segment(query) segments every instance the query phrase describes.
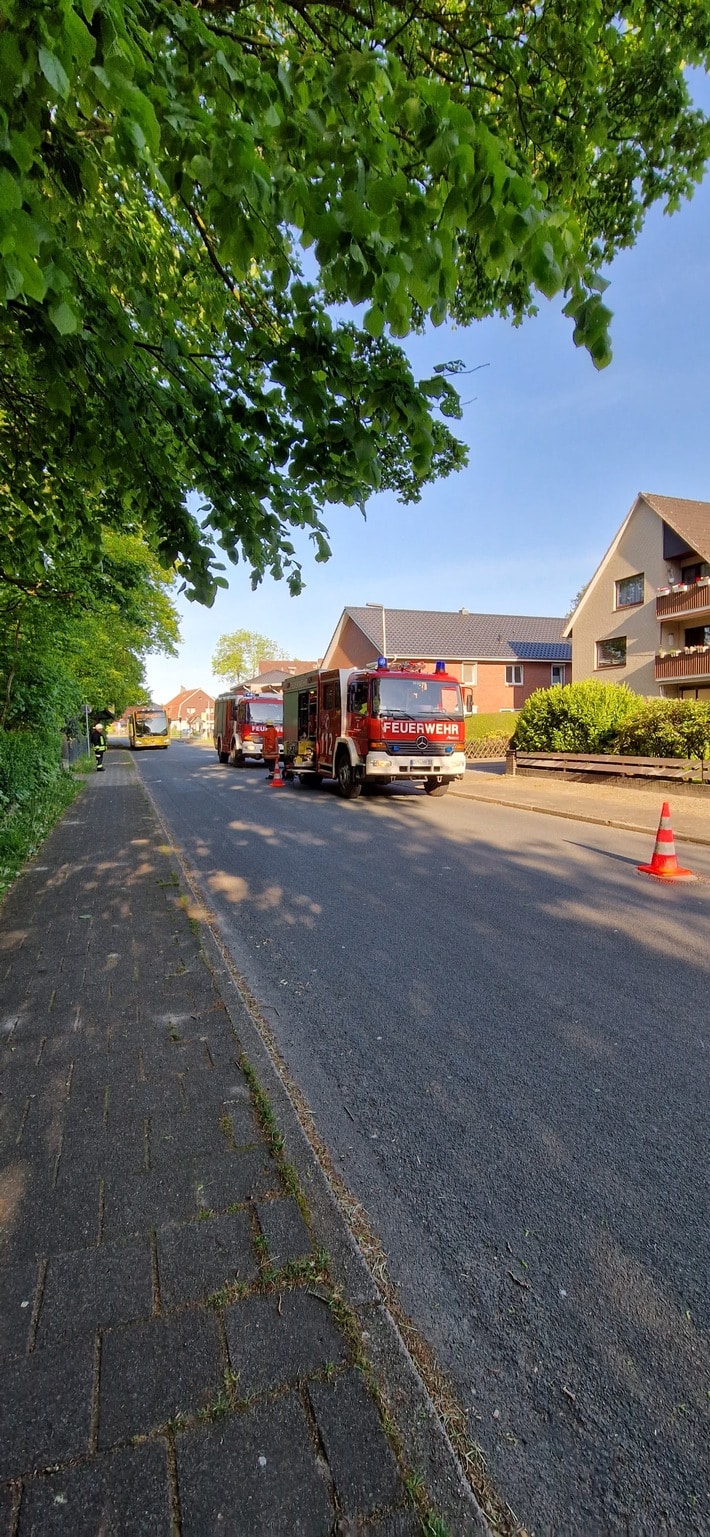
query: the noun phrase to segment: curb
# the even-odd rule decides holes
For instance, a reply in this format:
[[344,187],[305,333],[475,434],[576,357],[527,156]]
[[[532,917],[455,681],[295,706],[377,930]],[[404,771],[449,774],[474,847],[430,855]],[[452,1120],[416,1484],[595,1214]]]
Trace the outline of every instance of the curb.
[[[484,803],[576,821],[654,836],[656,831],[657,823],[652,826],[592,815],[583,809],[571,811],[554,808],[541,804],[517,802],[500,796],[477,794],[466,786],[455,790],[457,797]],[[710,837],[694,834],[678,834],[678,842],[691,843],[703,847],[710,847]]]

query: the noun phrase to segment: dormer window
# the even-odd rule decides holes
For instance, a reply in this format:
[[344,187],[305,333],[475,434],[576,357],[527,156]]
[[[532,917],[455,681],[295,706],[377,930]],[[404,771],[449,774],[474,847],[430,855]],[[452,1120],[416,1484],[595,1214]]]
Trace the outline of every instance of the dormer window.
[[681,575],[681,582],[689,584],[707,577],[710,575],[710,566],[705,562],[701,561],[697,561],[682,568]]

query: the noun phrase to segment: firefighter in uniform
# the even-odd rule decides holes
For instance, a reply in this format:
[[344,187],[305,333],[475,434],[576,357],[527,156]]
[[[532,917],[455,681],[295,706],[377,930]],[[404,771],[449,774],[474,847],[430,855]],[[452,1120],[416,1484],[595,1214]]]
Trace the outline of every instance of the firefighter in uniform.
[[263,757],[268,770],[268,779],[273,778],[276,764],[279,754],[278,735],[273,720],[269,719],[266,724],[263,743]]
[[90,741],[95,753],[97,771],[103,770],[103,759],[107,747],[107,743],[103,724],[98,720],[91,729],[90,737]]

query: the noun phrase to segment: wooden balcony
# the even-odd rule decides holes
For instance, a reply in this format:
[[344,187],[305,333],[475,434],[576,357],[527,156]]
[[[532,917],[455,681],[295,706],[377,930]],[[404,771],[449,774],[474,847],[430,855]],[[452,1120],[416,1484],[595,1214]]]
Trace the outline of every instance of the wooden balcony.
[[710,611],[710,579],[704,579],[685,586],[681,586],[667,592],[658,593],[656,599],[656,616],[658,620]]
[[654,672],[656,681],[677,681],[690,680],[706,682],[710,680],[710,646],[688,648],[664,655],[656,654]]

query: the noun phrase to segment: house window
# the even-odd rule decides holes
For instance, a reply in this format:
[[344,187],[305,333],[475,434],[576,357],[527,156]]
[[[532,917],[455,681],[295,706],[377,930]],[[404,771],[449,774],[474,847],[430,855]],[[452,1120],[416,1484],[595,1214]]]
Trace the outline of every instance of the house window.
[[685,629],[685,647],[698,646],[706,647],[710,645],[710,625],[689,627]]
[[519,686],[523,684],[524,674],[523,664],[514,664],[512,665],[506,665],[505,674],[505,681],[507,686]]
[[710,568],[706,562],[696,562],[681,568],[681,579],[683,583],[691,583],[707,577],[710,573]]
[[596,665],[598,669],[609,667],[617,667],[624,666],[626,662],[627,640],[625,636],[602,640],[596,642]]
[[551,664],[551,686],[565,685],[565,664]]
[[477,685],[477,662],[470,663],[462,664],[462,681],[464,684]]
[[644,600],[644,574],[640,573],[630,577],[617,581],[615,585],[616,591],[616,608],[622,608],[642,604]]

